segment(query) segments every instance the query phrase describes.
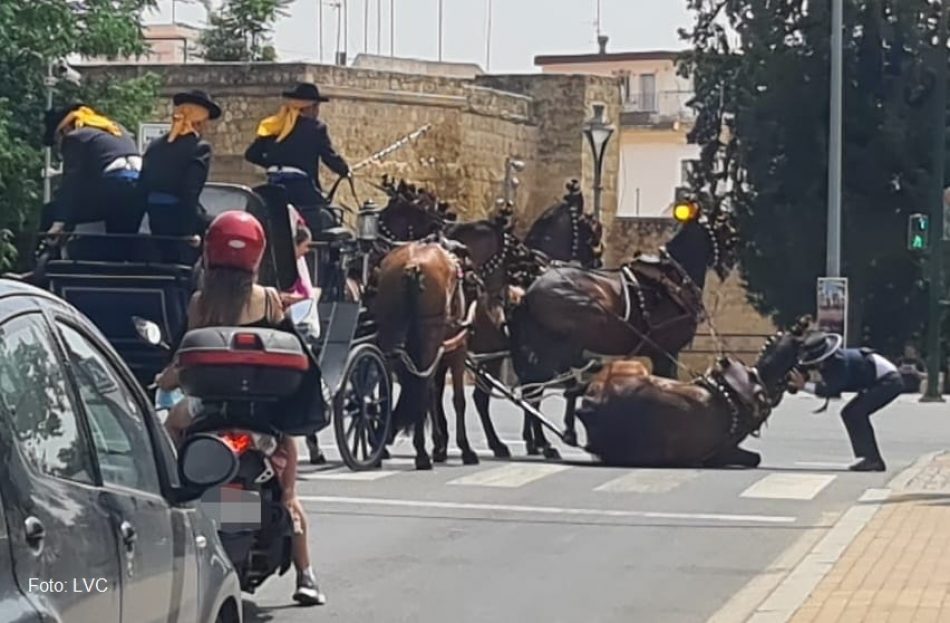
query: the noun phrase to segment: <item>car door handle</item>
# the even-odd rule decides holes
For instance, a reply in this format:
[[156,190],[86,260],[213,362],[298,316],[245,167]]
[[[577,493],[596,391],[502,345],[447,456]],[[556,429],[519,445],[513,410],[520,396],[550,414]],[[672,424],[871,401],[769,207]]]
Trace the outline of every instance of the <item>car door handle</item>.
[[134,547],[137,537],[136,529],[127,521],[123,521],[120,526],[120,531],[123,542],[127,550],[131,551]]
[[25,533],[25,537],[28,544],[34,547],[38,546],[45,537],[46,533],[44,524],[39,519],[34,516],[28,516],[24,522]]

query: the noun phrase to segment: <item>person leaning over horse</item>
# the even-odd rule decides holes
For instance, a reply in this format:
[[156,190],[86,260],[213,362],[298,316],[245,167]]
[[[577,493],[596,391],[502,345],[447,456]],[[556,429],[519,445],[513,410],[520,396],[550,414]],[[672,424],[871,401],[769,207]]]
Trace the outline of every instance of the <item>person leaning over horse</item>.
[[[193,295],[188,311],[188,330],[204,327],[227,326],[278,328],[283,322],[284,316],[278,291],[258,285],[256,281],[266,245],[264,229],[256,219],[246,212],[228,211],[216,217],[207,230],[204,245],[204,266],[206,271],[201,289]],[[293,563],[297,570],[296,589],[292,598],[305,605],[322,605],[327,600],[318,587],[310,562],[307,516],[297,496],[295,487],[298,461],[297,444],[291,436],[283,435],[272,458],[283,492],[283,501],[294,520]],[[175,443],[179,444],[201,405],[201,400],[186,397],[173,406],[164,425]],[[179,368],[174,361],[156,379],[157,386],[164,391],[172,391],[180,386]]]
[[853,471],[885,471],[886,467],[880,452],[869,417],[895,400],[903,391],[903,382],[895,365],[879,354],[865,348],[842,348],[843,339],[840,335],[818,332],[805,339],[800,367],[806,370],[815,370],[822,379],[817,383],[806,382],[805,375],[796,370],[790,376],[790,387],[795,390],[803,390],[821,397],[829,398],[844,392],[858,392],[856,396],[842,410],[841,415],[853,448],[857,461],[849,468]]
[[[208,224],[202,216],[198,199],[207,180],[212,154],[211,145],[201,137],[210,121],[218,119],[221,115],[221,109],[206,93],[197,90],[174,94],[173,99],[174,106],[170,131],[150,143],[144,155],[139,187],[148,219],[150,232],[156,236],[185,237],[203,234]],[[181,244],[171,245],[166,242],[161,245],[163,261],[191,264],[196,260],[195,251]]]
[[[88,231],[96,229],[93,224],[102,223],[107,234],[133,234],[138,230],[141,214],[135,186],[142,165],[137,146],[130,133],[118,123],[83,104],[78,103],[64,108],[47,110],[44,121],[45,129],[43,144],[51,147],[58,144],[64,172],[51,209],[53,224],[46,230],[50,235],[68,231]],[[103,245],[80,240],[81,248],[74,247],[70,250],[74,258],[80,255],[91,255],[94,248],[97,256],[101,256]],[[126,244],[106,245],[116,252]]]
[[333,148],[326,124],[319,120],[320,104],[330,100],[321,95],[317,85],[301,82],[293,90],[282,93],[285,101],[278,113],[261,121],[257,131],[257,137],[245,152],[245,160],[267,169],[269,183],[285,186],[289,200],[302,214],[310,230],[316,234],[333,225],[332,215],[324,209],[328,203],[322,193],[318,172],[321,161],[339,176],[348,176],[350,172],[348,164]]

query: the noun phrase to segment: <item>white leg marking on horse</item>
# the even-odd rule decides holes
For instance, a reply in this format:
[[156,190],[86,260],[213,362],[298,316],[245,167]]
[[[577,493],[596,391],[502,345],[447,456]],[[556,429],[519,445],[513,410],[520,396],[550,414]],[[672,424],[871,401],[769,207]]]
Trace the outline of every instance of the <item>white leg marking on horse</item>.
[[697,470],[645,469],[639,469],[609,481],[595,488],[594,491],[617,493],[663,493],[668,492],[697,477],[701,472]]
[[571,469],[571,466],[540,464],[509,464],[501,467],[483,470],[450,481],[446,484],[454,485],[516,488],[559,472]]
[[335,504],[357,506],[374,506],[483,512],[490,515],[496,513],[507,513],[535,515],[578,516],[613,518],[628,518],[718,522],[733,523],[792,524],[797,522],[794,516],[667,512],[636,511],[554,507],[452,502],[425,500],[412,500],[384,498],[329,496],[313,496],[301,495],[297,497],[301,502],[317,504]]
[[775,473],[758,480],[739,495],[744,498],[775,499],[800,500],[812,500],[835,479],[836,475],[818,474],[781,474]]

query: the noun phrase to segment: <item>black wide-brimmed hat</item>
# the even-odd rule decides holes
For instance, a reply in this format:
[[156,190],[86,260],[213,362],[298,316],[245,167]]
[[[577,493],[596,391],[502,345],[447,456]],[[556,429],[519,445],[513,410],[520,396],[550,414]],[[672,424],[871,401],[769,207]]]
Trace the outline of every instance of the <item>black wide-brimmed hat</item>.
[[207,93],[201,90],[192,90],[178,93],[173,96],[173,103],[177,106],[183,104],[194,104],[203,107],[209,111],[209,119],[214,120],[220,117],[222,112],[220,107],[215,103]]
[[815,332],[807,337],[803,343],[800,364],[805,366],[815,365],[824,361],[830,357],[841,348],[843,341],[843,337],[837,334],[821,332]]
[[322,96],[317,86],[312,83],[298,83],[293,90],[283,92],[282,96],[289,99],[293,99],[316,102],[328,102],[329,98]]
[[45,111],[44,120],[44,125],[43,146],[52,146],[55,142],[55,136],[56,130],[68,114],[85,105],[80,103],[76,103],[60,108],[55,108]]

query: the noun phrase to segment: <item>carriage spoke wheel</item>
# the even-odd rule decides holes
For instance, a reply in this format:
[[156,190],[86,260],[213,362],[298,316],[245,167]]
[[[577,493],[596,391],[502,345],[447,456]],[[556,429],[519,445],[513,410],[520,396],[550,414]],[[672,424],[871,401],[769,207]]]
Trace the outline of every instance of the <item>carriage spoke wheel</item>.
[[392,386],[385,360],[379,349],[370,344],[362,344],[353,349],[348,356],[340,389],[334,399],[334,427],[337,444],[343,461],[351,470],[360,471],[378,467],[386,448],[391,426],[392,404]]

